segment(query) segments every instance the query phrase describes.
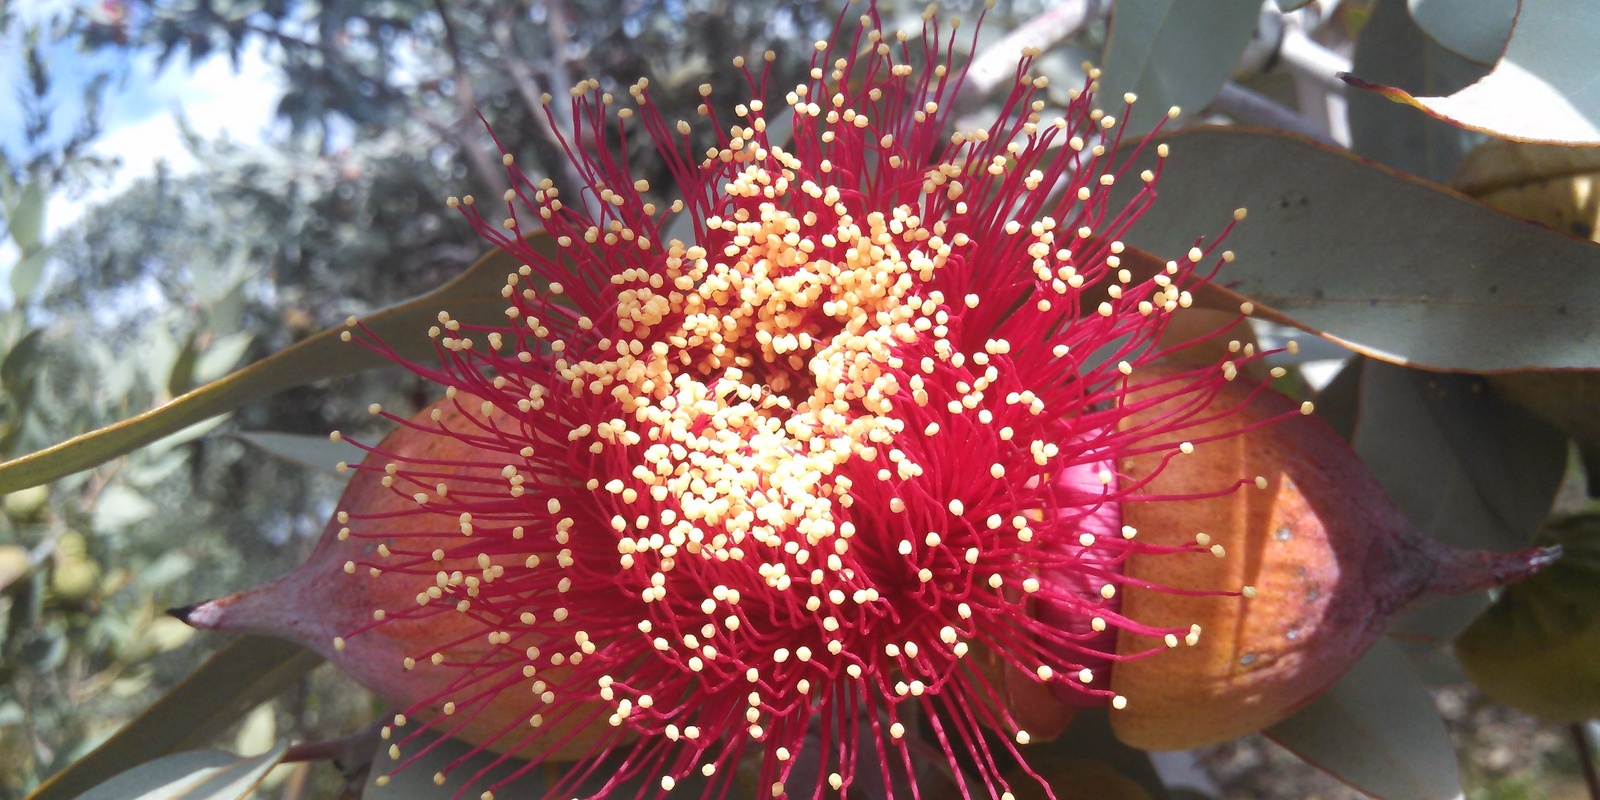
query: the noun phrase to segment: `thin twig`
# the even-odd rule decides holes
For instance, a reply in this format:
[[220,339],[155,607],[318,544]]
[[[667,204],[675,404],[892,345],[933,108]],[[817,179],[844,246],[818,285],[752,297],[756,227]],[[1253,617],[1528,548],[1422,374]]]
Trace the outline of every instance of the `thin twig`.
[[1285,27],[1278,53],[1283,62],[1292,70],[1325,85],[1330,89],[1342,93],[1347,86],[1337,76],[1351,71],[1352,65],[1350,60],[1313,40],[1297,25],[1290,24]]
[[565,93],[572,85],[564,60],[569,44],[566,32],[567,18],[564,6],[557,0],[548,0],[545,4],[551,51],[545,60],[544,69],[547,84],[560,93],[560,98],[546,105],[533,68],[518,55],[525,51],[517,44],[511,15],[503,15],[491,24],[491,32],[502,56],[503,72],[511,78],[534,124],[554,155],[545,166],[556,174],[550,176],[565,198],[579,198],[592,217],[598,219],[598,199],[582,189],[588,184],[566,154],[568,146],[562,139],[562,130],[575,138],[570,144],[581,149],[580,134],[575,125]]
[[1021,53],[1026,47],[1045,51],[1074,35],[1089,22],[1104,15],[1111,7],[1111,0],[1065,0],[1049,10],[1023,23],[974,57],[955,102],[957,109],[965,109],[980,102],[1013,76]]
[[[457,101],[459,119],[464,123],[475,120],[477,105],[471,78],[467,68],[455,29],[444,0],[434,0],[435,9],[439,15],[444,32],[446,45],[452,62],[452,80]],[[481,147],[474,146],[464,138],[457,143],[470,160],[473,171],[478,174],[486,189],[495,185],[500,172],[492,163]],[[457,125],[462,128],[465,135],[465,125]]]
[[1283,130],[1301,135],[1332,146],[1337,144],[1320,125],[1263,95],[1231,81],[1224,85],[1211,106],[1212,110],[1225,114],[1238,122]]
[[1577,757],[1584,779],[1591,800],[1600,800],[1600,772],[1596,768],[1593,744],[1590,739],[1587,723],[1580,722],[1571,724],[1570,731],[1573,738]]

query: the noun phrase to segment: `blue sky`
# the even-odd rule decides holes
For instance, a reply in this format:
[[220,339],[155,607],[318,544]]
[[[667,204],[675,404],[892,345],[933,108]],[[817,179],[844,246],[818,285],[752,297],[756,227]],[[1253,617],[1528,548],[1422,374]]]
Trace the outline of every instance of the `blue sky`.
[[[282,92],[281,83],[260,47],[246,49],[237,69],[224,54],[190,66],[181,56],[159,70],[152,54],[132,57],[110,50],[85,54],[71,44],[56,43],[45,51],[56,86],[52,99],[58,121],[51,135],[65,137],[81,116],[81,88],[92,75],[107,68],[123,76],[107,90],[102,111],[103,133],[90,149],[96,155],[114,157],[121,166],[79,197],[54,192],[46,208],[46,237],[73,224],[97,203],[113,197],[141,178],[149,177],[162,162],[176,175],[191,172],[198,166],[183,145],[178,122],[181,114],[192,130],[208,140],[223,137],[245,144],[260,144],[274,135],[273,111]],[[18,96],[27,87],[19,24],[0,40],[0,144],[13,153],[23,143],[23,124]],[[97,0],[25,0],[16,6],[22,20],[38,19]],[[13,242],[0,242],[0,306],[11,305],[9,282],[3,278],[19,257]]]

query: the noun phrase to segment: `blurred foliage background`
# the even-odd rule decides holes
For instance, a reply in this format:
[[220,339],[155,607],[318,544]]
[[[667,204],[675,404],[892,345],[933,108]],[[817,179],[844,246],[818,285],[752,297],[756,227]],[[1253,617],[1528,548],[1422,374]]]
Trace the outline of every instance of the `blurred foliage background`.
[[[118,0],[36,3],[0,0],[0,41],[10,47],[17,111],[0,146],[0,270],[9,271],[9,298],[0,311],[0,456],[10,460],[148,410],[345,320],[421,293],[457,274],[483,249],[471,230],[441,203],[446,194],[497,194],[504,174],[484,121],[529,174],[572,186],[554,131],[568,126],[562,101],[547,119],[538,98],[591,76],[618,87],[647,76],[666,117],[692,117],[700,84],[735,85],[732,54],[775,50],[773,85],[792,85],[837,9],[800,0]],[[93,749],[225,643],[221,636],[197,635],[162,611],[285,573],[309,552],[342,488],[322,445],[330,428],[362,434],[369,402],[405,414],[432,399],[417,379],[387,368],[274,394],[63,480],[5,495],[0,523],[0,798],[19,798]],[[1337,144],[1420,177],[1450,181],[1461,155],[1482,138],[1342,85],[1306,66],[1319,57],[1383,82],[1423,81],[1405,88],[1446,95],[1489,70],[1424,39],[1398,0],[1346,0],[1289,12],[1246,4],[1242,26],[1199,32],[1217,79],[1190,120],[1267,124]],[[101,149],[103,102],[143,76],[136,64],[182,73],[218,59],[237,64],[254,53],[271,66],[276,120],[260,145],[183,131],[193,169],[158,169],[105,195],[121,165]],[[1577,797],[1583,784],[1567,731],[1491,704],[1452,672],[1436,695],[1462,755],[1472,798]],[[227,729],[222,746],[252,755],[280,740],[329,741],[361,731],[379,708],[365,692],[331,669],[316,669]],[[1158,764],[1166,777],[1185,775],[1193,789],[1261,799],[1355,796],[1258,737]],[[1081,80],[1077,64],[1106,54],[1108,3],[1007,0],[990,13],[983,44],[1020,30],[1050,46],[1041,67],[1063,88]],[[262,795],[295,798],[336,796],[347,779],[325,765],[295,764],[271,772]],[[1569,513],[1589,508],[1578,458],[1572,460],[1561,505]],[[636,136],[629,157],[654,184],[670,182]],[[1587,238],[1594,227],[1581,208],[1551,222]],[[1348,360],[1347,352],[1310,348],[1325,377]],[[887,17],[914,20],[921,5],[882,2]],[[1565,432],[1592,424],[1591,405],[1577,404]],[[47,208],[77,207],[70,223],[52,223]],[[969,107],[988,100],[978,80]],[[974,11],[947,0],[949,13]]]

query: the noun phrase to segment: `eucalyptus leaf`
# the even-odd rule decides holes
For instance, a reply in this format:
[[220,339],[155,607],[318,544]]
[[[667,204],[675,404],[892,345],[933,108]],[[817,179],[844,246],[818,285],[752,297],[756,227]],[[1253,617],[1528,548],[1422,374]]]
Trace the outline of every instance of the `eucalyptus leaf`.
[[38,250],[42,242],[43,224],[47,198],[44,184],[38,180],[32,180],[22,186],[14,202],[5,209],[7,230],[20,251],[26,254]]
[[10,279],[13,298],[20,304],[31,297],[43,278],[49,258],[48,250],[38,249],[25,252],[12,269]]
[[[355,344],[341,342],[338,330],[328,330],[143,414],[0,465],[0,493],[45,483],[104,462],[152,442],[172,432],[290,388],[390,364],[388,360]],[[462,274],[433,292],[365,317],[362,321],[401,357],[420,360],[435,359],[434,342],[424,334],[440,310],[447,310],[464,324],[502,324],[504,302],[499,293],[506,275],[520,266],[513,258],[497,250],[485,255]],[[529,236],[532,246],[553,252],[553,242],[542,232]]]
[[164,757],[119,774],[82,795],[78,800],[240,800],[250,795],[263,778],[282,758],[288,747],[287,741],[280,741],[268,751],[252,758],[242,758],[217,750],[188,751]]
[[217,416],[188,426],[166,435],[150,443],[144,452],[148,456],[155,458],[161,457],[181,446],[199,439],[218,427],[226,420],[226,416]]
[[1501,137],[1524,141],[1600,146],[1600,82],[1594,79],[1600,71],[1600,49],[1593,45],[1600,37],[1600,14],[1596,14],[1591,0],[1523,0],[1502,58],[1488,76],[1462,90],[1446,96],[1419,96],[1364,76],[1342,76],[1352,85],[1377,92],[1396,102],[1409,104],[1453,124]]
[[336,474],[335,465],[341,462],[356,464],[365,458],[366,453],[348,441],[332,442],[328,437],[274,432],[255,431],[237,433],[235,436],[273,455],[313,469]]
[[254,334],[241,332],[220,337],[196,357],[192,373],[193,381],[197,383],[208,383],[221,377],[234,367],[245,354],[254,339]]
[[1549,511],[1567,465],[1567,438],[1557,428],[1499,397],[1481,376],[1428,373],[1377,362],[1367,362],[1362,377],[1359,418],[1352,443],[1388,495],[1419,529],[1436,539],[1459,548],[1511,551],[1528,547]]
[[[1481,376],[1427,373],[1371,361],[1363,367],[1358,421],[1352,442],[1388,495],[1416,526],[1430,537],[1459,548],[1510,551],[1528,547],[1550,509],[1567,467],[1567,438],[1560,430],[1523,409],[1498,397]],[[1431,659],[1427,646],[1442,647],[1488,607],[1487,593],[1445,599],[1414,609],[1390,626],[1390,635],[1407,639],[1416,655]]]
[[114,532],[123,530],[150,518],[158,511],[158,507],[136,490],[119,484],[114,484],[107,487],[98,497],[93,510],[92,527],[98,533]]
[[[1251,298],[1264,316],[1309,330],[1379,360],[1441,370],[1488,372],[1535,368],[1600,368],[1600,247],[1521,222],[1434,184],[1403,176],[1341,151],[1294,137],[1261,130],[1199,127],[1163,138],[1173,151],[1164,164],[1157,200],[1126,237],[1130,244],[1169,258],[1183,253],[1199,238],[1220,230],[1234,208],[1247,207],[1250,213],[1225,243],[1239,255],[1218,277],[1233,291]],[[1141,167],[1156,159],[1147,147]]]
[[1379,800],[1456,800],[1463,795],[1456,758],[1433,698],[1422,685],[1395,644],[1380,640],[1342,679],[1304,709],[1263,733],[1310,763]]
[[25,385],[31,378],[42,348],[44,328],[35,328],[27,332],[4,356],[0,364],[0,384],[13,394],[19,394],[26,391]]
[[[1443,95],[1455,92],[1486,75],[1487,68],[1451,52],[1429,38],[1407,12],[1406,0],[1378,0],[1356,43],[1352,71],[1375,82],[1398,86],[1425,95]],[[1352,92],[1347,99],[1352,151],[1388,166],[1442,183],[1448,182],[1471,142],[1480,136],[1367,92]]]
[[1123,95],[1132,92],[1139,98],[1131,114],[1120,124],[1137,135],[1149,129],[1173,106],[1193,112],[1209,104],[1227,80],[1256,27],[1262,10],[1259,0],[1213,0],[1201,3],[1190,0],[1122,0],[1115,5],[1102,63],[1101,96],[1109,113],[1120,116]]
[[1456,640],[1455,648],[1466,671],[1491,699],[1517,708],[1552,723],[1576,724],[1600,715],[1600,516],[1584,515],[1556,522],[1546,531],[1548,540],[1564,547],[1563,558],[1539,574],[1506,588],[1494,605]]
[[1461,56],[1484,65],[1491,65],[1501,56],[1518,12],[1519,0],[1407,0],[1410,15],[1431,40]]
[[28,796],[26,800],[69,800],[77,797],[108,775],[119,773],[156,758],[205,745],[241,719],[251,709],[281,692],[323,661],[321,657],[301,647],[268,637],[246,636],[229,643],[156,702],[102,744],[55,775]]

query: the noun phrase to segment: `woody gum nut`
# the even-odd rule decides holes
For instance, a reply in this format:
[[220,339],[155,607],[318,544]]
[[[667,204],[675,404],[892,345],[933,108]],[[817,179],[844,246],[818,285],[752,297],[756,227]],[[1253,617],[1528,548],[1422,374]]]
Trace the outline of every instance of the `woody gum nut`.
[[[1132,579],[1175,589],[1206,592],[1242,592],[1242,596],[1202,596],[1127,588],[1123,613],[1154,625],[1195,624],[1190,637],[1157,640],[1122,631],[1118,650],[1124,655],[1168,647],[1172,652],[1119,662],[1111,675],[1113,690],[1131,700],[1126,709],[1112,714],[1114,731],[1127,745],[1154,750],[1188,749],[1260,730],[1292,714],[1344,674],[1377,639],[1394,613],[1420,600],[1482,590],[1529,575],[1552,560],[1547,549],[1508,554],[1456,551],[1423,536],[1395,508],[1349,446],[1322,420],[1313,416],[1294,416],[1235,437],[1203,443],[1212,430],[1193,429],[1194,453],[1174,459],[1145,489],[1145,495],[1189,496],[1221,491],[1243,479],[1256,482],[1220,496],[1172,502],[1127,502],[1122,511],[1141,539],[1166,544],[1208,543],[1220,557],[1199,554],[1176,557],[1131,556],[1125,569]],[[1208,412],[1242,405],[1232,420],[1215,425],[1216,433],[1280,416],[1294,408],[1293,401],[1269,389],[1234,382],[1221,391]],[[1153,472],[1161,455],[1130,456],[1121,461],[1122,480],[1137,481]]]
[[[636,738],[629,728],[613,728],[605,720],[609,712],[596,703],[593,716],[580,713],[535,729],[530,723],[542,704],[539,696],[518,694],[467,711],[462,693],[447,691],[460,663],[471,663],[489,649],[483,640],[460,641],[482,627],[452,612],[419,619],[392,619],[373,627],[374,610],[416,606],[417,576],[398,572],[357,579],[347,574],[347,564],[373,561],[379,539],[339,535],[344,526],[338,516],[331,520],[311,557],[297,571],[261,586],[172,613],[197,628],[277,636],[306,646],[327,658],[398,709],[426,702],[432,710],[391,733],[392,742],[441,714],[459,715],[460,719],[440,722],[436,727],[472,744],[484,744],[489,750],[567,761]],[[384,453],[443,462],[473,459],[469,443],[402,426],[385,438],[367,462],[379,468],[356,470],[339,504],[342,509],[358,510],[368,517],[395,513],[385,532],[419,550],[431,545],[412,537],[428,529],[429,519],[406,515],[416,507],[410,497],[382,485]],[[446,558],[436,564],[439,571],[475,573],[478,566],[467,558]],[[460,413],[453,401],[442,401],[418,415],[419,420],[438,408],[446,425],[459,421]],[[439,536],[438,548],[455,548],[460,542]],[[441,664],[434,665],[432,648],[456,641],[439,653]],[[460,470],[445,466],[437,468],[440,477],[449,477]],[[547,668],[552,683],[559,679],[559,668]],[[518,644],[539,645],[525,637]],[[367,627],[358,637],[349,634]]]

